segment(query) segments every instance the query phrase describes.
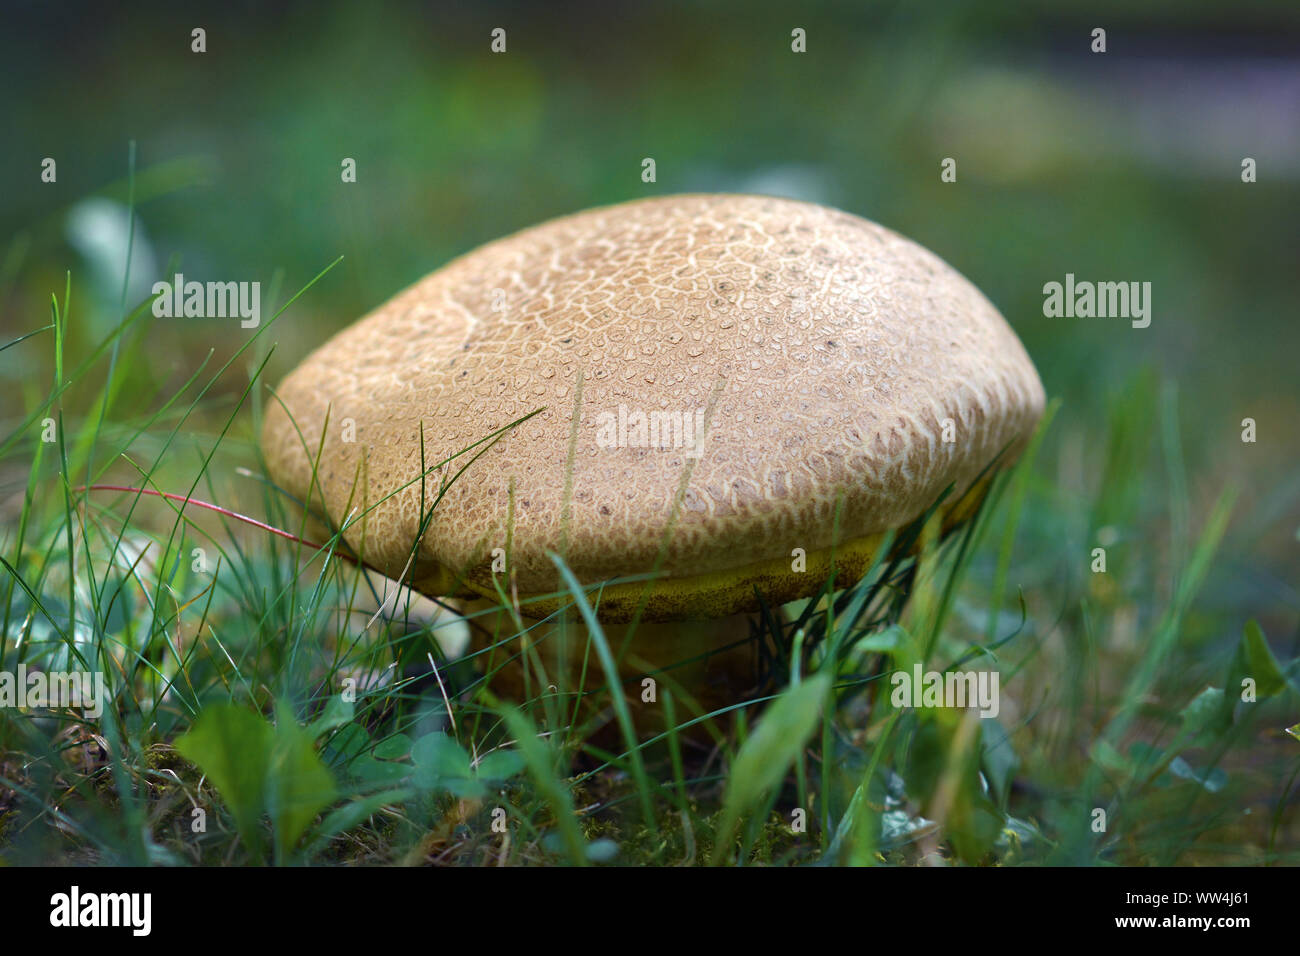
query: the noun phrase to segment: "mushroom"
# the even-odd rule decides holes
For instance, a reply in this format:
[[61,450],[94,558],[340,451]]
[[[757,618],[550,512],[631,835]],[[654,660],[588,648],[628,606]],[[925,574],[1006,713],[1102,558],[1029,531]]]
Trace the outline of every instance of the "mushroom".
[[[526,619],[541,619],[572,600],[550,553],[561,553],[590,600],[611,630],[632,617],[665,624],[638,627],[627,658],[644,666],[665,666],[733,642],[736,630],[713,622],[781,603],[815,594],[834,567],[842,586],[863,575],[883,535],[918,518],[952,485],[944,514],[948,525],[970,513],[987,487],[988,467],[1012,462],[1041,416],[1045,395],[1034,366],[1008,323],[976,288],[930,251],[872,222],[816,204],[748,195],[683,195],[637,201],[562,217],[486,245],[432,273],[320,347],[283,381],[266,417],[262,441],[271,478],[293,496],[317,501],[365,563],[428,594],[499,602],[499,585]],[[686,684],[736,667],[735,652],[680,678]]]

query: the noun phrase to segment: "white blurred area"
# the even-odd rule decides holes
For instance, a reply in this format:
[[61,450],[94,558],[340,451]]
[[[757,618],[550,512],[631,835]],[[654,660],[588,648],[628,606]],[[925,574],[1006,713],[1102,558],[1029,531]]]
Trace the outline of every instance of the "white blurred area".
[[84,276],[73,275],[79,289],[88,288],[98,315],[121,319],[123,281],[130,259],[130,274],[126,285],[125,310],[130,310],[150,295],[153,283],[158,278],[159,266],[153,246],[137,211],[132,237],[130,211],[126,205],[111,199],[95,197],[77,202],[67,213],[64,230],[67,241],[78,254],[85,267]]
[[370,569],[365,569],[367,582],[358,587],[352,609],[341,612],[340,633],[357,634],[369,627],[378,627],[381,622],[414,630],[427,627],[448,660],[453,660],[467,653],[470,640],[470,630],[465,618],[428,597],[398,583]]

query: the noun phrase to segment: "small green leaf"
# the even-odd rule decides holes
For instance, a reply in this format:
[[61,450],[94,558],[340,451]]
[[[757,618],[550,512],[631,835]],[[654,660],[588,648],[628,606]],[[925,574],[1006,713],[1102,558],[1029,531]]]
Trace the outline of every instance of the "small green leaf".
[[1181,757],[1175,757],[1171,762],[1168,769],[1171,774],[1182,779],[1193,781],[1199,784],[1207,791],[1212,793],[1220,791],[1227,782],[1227,773],[1218,767],[1207,771],[1198,771],[1189,764]]
[[337,795],[334,779],[316,752],[312,736],[295,722],[286,707],[280,714],[280,722],[275,729],[267,782],[266,804],[273,823],[279,860],[296,844],[318,813],[331,803]]
[[410,754],[412,747],[412,743],[408,735],[399,733],[385,738],[375,745],[372,751],[374,758],[385,760],[402,760]]
[[375,759],[369,755],[362,755],[353,760],[349,766],[350,773],[368,787],[391,787],[397,785],[411,773],[411,767],[403,763]]
[[1205,734],[1216,735],[1228,729],[1232,720],[1232,707],[1230,699],[1226,697],[1223,689],[1208,686],[1181,711],[1182,733],[1191,741]]
[[1012,745],[1009,733],[994,717],[984,720],[985,731],[981,736],[982,751],[981,756],[981,766],[988,780],[991,793],[999,806],[1005,805],[1010,793],[1011,784],[1019,767],[1019,759]]
[[854,650],[875,653],[892,653],[911,640],[901,626],[893,625],[881,631],[865,637],[854,643]]
[[728,777],[723,810],[713,862],[719,864],[730,851],[732,837],[742,814],[752,809],[770,789],[778,784],[797,757],[821,719],[823,703],[831,687],[831,677],[827,674],[818,674],[785,690],[763,715],[757,728],[745,742],[736,757]]
[[441,732],[434,732],[419,738],[412,746],[410,752],[415,768],[413,779],[416,785],[425,790],[437,788],[445,789],[457,796],[476,796],[469,755],[454,739]]
[[993,847],[1002,829],[1004,817],[986,797],[968,786],[962,788],[954,801],[945,824],[945,829],[960,859],[969,863],[979,862]]
[[249,855],[260,856],[261,846],[260,818],[264,808],[267,772],[274,733],[272,726],[261,716],[243,707],[228,703],[217,703],[204,708],[190,731],[176,741],[176,750],[201,770],[215,787],[232,815]]
[[223,703],[206,706],[190,731],[175,742],[179,752],[202,770],[217,789],[236,822],[241,838],[252,857],[261,856],[261,821],[264,813],[270,815],[279,861],[294,846],[320,810],[333,801],[337,793],[332,775],[316,754],[312,732],[299,727],[288,708],[280,709],[278,726],[274,726],[261,715],[235,704]]
[[476,776],[480,779],[488,781],[501,781],[509,779],[522,771],[525,766],[525,761],[520,754],[512,750],[494,750],[483,757],[479,762],[476,768]]
[[918,717],[916,727],[908,750],[905,775],[910,789],[919,794],[933,794],[937,789],[947,762],[951,733],[935,716],[935,711],[923,711]]
[[487,787],[477,779],[472,779],[453,777],[444,777],[439,782],[439,786],[455,797],[465,799],[481,798],[487,794]]
[[1255,619],[1247,622],[1241,648],[1244,664],[1244,676],[1254,678],[1257,696],[1261,699],[1273,696],[1285,689],[1287,683],[1261,629]]
[[345,700],[341,694],[336,694],[328,698],[320,716],[308,725],[307,731],[313,738],[317,740],[329,733],[348,724],[354,719],[355,705],[351,702]]
[[370,743],[369,733],[360,725],[354,723],[346,725],[331,737],[325,747],[325,751],[330,757],[331,764],[335,766],[346,766],[363,754],[368,754]]

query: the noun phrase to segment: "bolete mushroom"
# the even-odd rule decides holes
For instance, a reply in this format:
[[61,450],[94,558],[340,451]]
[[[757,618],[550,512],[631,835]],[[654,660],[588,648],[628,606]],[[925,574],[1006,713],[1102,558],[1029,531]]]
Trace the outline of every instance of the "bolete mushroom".
[[[642,606],[648,622],[716,619],[790,601],[817,592],[835,564],[841,586],[863,574],[883,535],[916,519],[951,485],[944,507],[949,525],[971,511],[985,488],[988,465],[1012,462],[1040,418],[1045,394],[1033,365],[1010,326],[978,290],[937,256],[894,232],[847,213],[803,202],[748,195],[683,195],[637,201],[562,217],[486,245],[432,273],[320,347],[283,381],[267,413],[262,443],[272,478],[295,497],[316,499],[336,524],[347,523],[344,537],[366,563],[429,594],[498,600],[498,583],[528,617],[540,618],[570,600],[550,552],[559,552],[584,586],[610,582],[590,596],[603,622],[626,621]],[[630,652],[660,666],[690,650],[700,626],[639,629]]]

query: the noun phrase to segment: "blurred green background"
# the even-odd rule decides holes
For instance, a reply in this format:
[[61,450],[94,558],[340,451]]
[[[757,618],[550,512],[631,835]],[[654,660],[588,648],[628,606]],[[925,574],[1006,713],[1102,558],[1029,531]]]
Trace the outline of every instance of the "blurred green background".
[[[1257,618],[1279,660],[1300,656],[1300,338],[1295,291],[1300,257],[1300,5],[1279,0],[1096,2],[1077,14],[1058,1],[782,5],[758,0],[735,4],[344,3],[161,5],[6,3],[0,11],[0,346],[45,326],[72,273],[65,369],[76,369],[162,278],[262,282],[264,319],[340,255],[343,259],[216,381],[150,478],[161,489],[200,496],[262,517],[252,401],[238,405],[251,376],[273,347],[264,384],[273,384],[319,342],[459,253],[549,218],[600,204],[689,191],[755,191],[826,203],[875,220],[934,250],[984,291],[1015,327],[1060,406],[1032,471],[1004,604],[986,606],[996,556],[981,551],[955,606],[952,642],[1018,633],[1005,719],[1024,758],[1024,812],[1068,833],[1067,805],[1096,754],[1091,750],[1174,599],[1189,555],[1223,489],[1237,489],[1229,527],[1133,734],[1157,742],[1183,707],[1222,677],[1248,618]],[[1162,790],[1125,824],[1133,848],[1119,860],[1180,859],[1161,827],[1199,839],[1196,861],[1254,862],[1295,847],[1295,742],[1281,730],[1300,719],[1290,695],[1276,700],[1224,762],[1234,788],[1194,819]],[[253,336],[235,320],[146,318],[120,339],[116,385],[93,465],[122,448],[149,469],[202,383]],[[38,436],[23,423],[44,413],[55,372],[50,330],[0,350],[0,484],[0,548],[15,542]],[[1082,280],[1151,282],[1152,323],[1044,317],[1042,287],[1070,273]],[[59,461],[47,454],[32,481],[40,524],[21,558],[42,580],[60,534]],[[56,402],[71,435],[93,435],[111,360],[104,355]],[[175,513],[150,498],[124,523],[166,529]],[[264,618],[230,613],[227,639],[272,632]],[[132,269],[125,287],[130,156],[135,151]],[[1108,547],[1109,573],[1089,573],[1090,548]],[[139,473],[115,459],[108,478],[139,483]],[[1094,27],[1107,30],[1107,53],[1090,52]],[[940,181],[943,158],[957,160],[957,183]],[[193,28],[206,29],[206,53],[190,52]],[[792,29],[806,30],[807,53],[791,52]],[[1241,182],[1243,158],[1256,160],[1258,182]],[[57,182],[39,179],[45,157],[57,160]],[[507,52],[490,52],[495,27],[506,29]],[[1256,420],[1258,441],[1242,443],[1242,419]],[[356,159],[357,182],[341,181],[342,159]],[[657,182],[642,182],[643,158],[655,158]]]
[[[1170,491],[1158,448],[1138,448],[1129,474],[1113,474],[1116,416],[1152,416],[1174,387],[1193,517],[1230,481],[1243,492],[1233,527],[1236,559],[1218,568],[1208,599],[1258,614],[1268,630],[1296,643],[1300,330],[1295,305],[1300,187],[1300,5],[1268,1],[1091,3],[1083,14],[1046,0],[1024,3],[745,4],[337,4],[132,5],[130,14],[93,4],[9,3],[4,11],[0,233],[0,309],[4,342],[49,322],[49,298],[73,274],[70,362],[86,354],[121,319],[129,141],[136,142],[136,222],[128,310],[176,266],[192,279],[262,281],[265,316],[340,254],[345,260],[280,319],[259,350],[225,376],[203,410],[217,423],[230,412],[258,357],[275,342],[267,381],[275,382],[315,344],[449,259],[495,237],[593,205],[685,191],[758,191],[828,203],[885,224],[934,250],[977,284],[1010,319],[1062,407],[1040,464],[1057,505],[1038,520],[1026,555],[1040,583],[1081,580],[1078,561],[1101,527],[1139,550],[1162,538]],[[184,383],[211,349],[220,363],[252,333],[227,320],[151,320],[132,340],[153,377],[125,382],[114,416],[143,415]],[[1152,282],[1153,323],[1140,331],[1123,320],[1044,318],[1042,285],[1070,272],[1082,279]],[[48,386],[52,349],[35,339],[0,354],[1,417],[11,430]],[[1102,481],[1124,483],[1125,514],[1070,507],[1097,498]],[[0,476],[6,512],[20,505],[24,470]],[[241,415],[229,448],[251,452],[251,415]],[[93,379],[69,394],[69,414],[95,400]],[[1239,441],[1244,417],[1258,421],[1258,443]],[[957,183],[940,182],[942,158],[957,159]],[[1258,183],[1241,182],[1242,157],[1257,160]],[[1092,54],[1090,31],[1107,29],[1108,52]],[[57,183],[40,182],[40,161],[57,159]],[[190,52],[193,27],[207,30],[207,53]],[[494,27],[507,30],[507,53],[489,51]],[[791,53],[792,28],[807,31],[807,53]],[[357,182],[341,182],[342,158],[357,160]],[[657,182],[641,182],[642,158],[657,160]]]

